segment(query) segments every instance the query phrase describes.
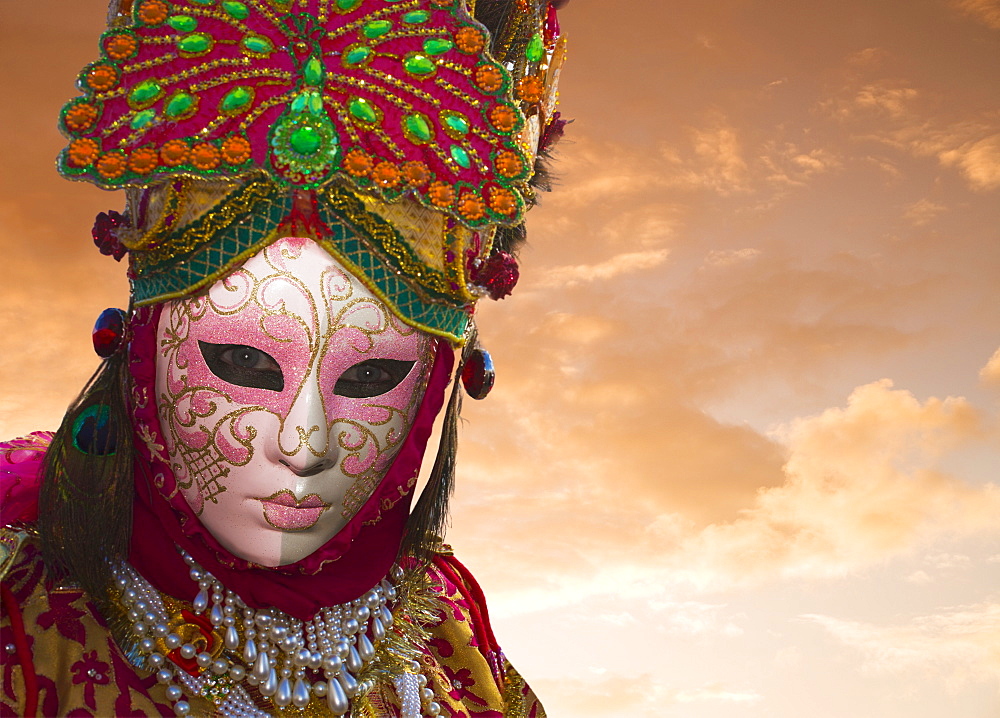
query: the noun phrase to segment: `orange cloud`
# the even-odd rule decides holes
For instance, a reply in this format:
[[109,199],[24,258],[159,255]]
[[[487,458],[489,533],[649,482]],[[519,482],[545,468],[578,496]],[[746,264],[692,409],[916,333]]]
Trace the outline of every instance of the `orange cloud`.
[[884,48],[878,47],[869,47],[851,54],[847,59],[848,64],[856,67],[865,68],[881,65],[885,61],[889,55],[888,51]]
[[[809,579],[840,577],[932,544],[942,536],[994,533],[1000,506],[1000,489],[994,485],[975,486],[944,473],[938,464],[969,444],[993,440],[986,418],[962,398],[919,400],[885,380],[857,388],[844,406],[797,420],[774,432],[787,451],[783,469],[778,466],[779,448],[748,429],[723,426],[656,400],[664,395],[616,390],[583,391],[562,387],[543,369],[540,384],[515,377],[505,391],[507,399],[491,407],[487,441],[467,432],[461,462],[463,485],[456,507],[457,535],[471,555],[505,555],[505,562],[487,562],[483,578],[498,587],[491,600],[498,614],[507,616],[571,605],[604,594],[649,600],[660,626],[676,632],[740,632],[714,605],[672,601],[670,587],[683,585],[710,591],[786,578]],[[964,562],[962,554],[931,552],[924,561],[928,571],[959,570]],[[539,409],[525,397],[545,391],[547,409]],[[912,584],[934,580],[925,570],[909,577]],[[608,409],[614,405],[629,421],[615,420]],[[515,537],[534,536],[529,546]]]
[[705,264],[715,266],[726,266],[751,260],[761,254],[761,250],[754,248],[744,248],[736,250],[711,250],[706,257]]
[[777,432],[789,449],[784,485],[761,491],[754,504],[736,521],[713,525],[686,542],[680,556],[695,581],[720,577],[774,575],[807,577],[838,576],[904,552],[943,532],[995,531],[1000,504],[1000,487],[993,485],[976,488],[941,472],[935,465],[939,458],[965,443],[987,438],[982,416],[962,398],[930,399],[921,403],[907,391],[895,390],[887,379],[855,389],[844,408],[829,409],[818,415],[797,420]]
[[915,116],[891,129],[877,129],[869,134],[870,138],[908,152],[918,157],[935,157],[942,166],[957,169],[972,189],[978,191],[989,191],[1000,187],[1000,137],[996,120],[988,116],[948,123],[935,119]]
[[[860,78],[852,76],[845,87],[835,96],[819,101],[818,108],[823,112],[842,121],[857,121],[868,118],[872,115],[883,115],[890,120],[901,118],[911,113],[914,103],[921,94],[917,89],[894,79],[885,78],[866,82]],[[875,69],[878,63],[861,62],[860,65],[864,70]],[[847,59],[849,65],[859,66],[856,55]]]
[[721,124],[713,127],[692,130],[693,149],[700,165],[700,181],[723,194],[744,190],[746,186],[747,164],[743,157],[743,151],[735,128]]
[[892,83],[884,82],[876,84],[870,84],[861,88],[853,99],[854,107],[863,110],[870,110],[883,111],[894,117],[898,117],[908,112],[910,105],[918,96],[918,91],[914,88],[902,86],[896,86]]
[[544,276],[537,285],[543,288],[573,286],[583,283],[609,279],[660,266],[667,258],[670,250],[664,249],[622,253],[602,262],[589,265],[571,265],[554,267],[546,271]]
[[954,692],[970,682],[988,681],[1000,683],[1000,604],[987,602],[966,606],[950,608],[935,614],[915,617],[907,623],[885,626],[813,614],[802,617],[821,626],[840,642],[860,653],[864,661],[862,668],[868,672],[896,674],[902,671],[919,674],[943,681],[949,691]]
[[[942,166],[957,169],[972,189],[987,192],[1000,186],[1000,136],[995,113],[991,111],[955,112],[952,106],[942,106],[942,87],[878,75],[890,54],[878,48],[869,48],[846,58],[843,87],[832,95],[819,101],[816,106],[819,113],[842,122],[852,130],[854,142],[873,140],[910,153],[919,157],[934,156]],[[995,18],[1000,12],[996,0],[954,0],[954,6],[980,19]],[[898,172],[897,163],[889,163],[892,172]],[[843,148],[845,137],[837,143]]]
[[979,377],[984,383],[992,385],[1000,385],[1000,349],[998,349],[991,357],[985,366],[979,371]]
[[906,207],[903,217],[905,219],[915,226],[923,226],[931,222],[942,213],[946,211],[946,207],[940,204],[924,198]]
[[951,5],[961,12],[994,29],[1000,29],[1000,2],[997,0],[952,0]]
[[801,150],[796,144],[787,142],[781,143],[770,141],[765,144],[758,159],[768,183],[778,185],[803,186],[816,175],[840,168],[843,162],[829,149],[815,148],[808,151]]
[[680,710],[705,709],[709,706],[731,708],[751,706],[760,702],[765,697],[756,691],[729,685],[717,681],[705,683],[696,687],[675,687],[675,682],[661,675],[639,674],[624,675],[611,671],[605,671],[585,679],[563,679],[557,682],[534,681],[536,688],[565,710],[571,710],[573,716],[640,716],[652,718],[664,715],[663,709],[684,707]]
[[958,147],[941,151],[938,156],[942,164],[946,166],[957,166],[974,189],[986,191],[1000,187],[1000,132],[979,140],[965,143]]

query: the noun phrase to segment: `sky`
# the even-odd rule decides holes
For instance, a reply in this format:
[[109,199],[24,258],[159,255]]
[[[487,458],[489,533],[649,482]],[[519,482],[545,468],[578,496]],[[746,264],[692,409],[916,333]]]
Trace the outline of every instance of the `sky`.
[[[480,307],[478,326],[498,370],[495,391],[483,402],[466,401],[450,542],[485,588],[496,633],[512,661],[534,686],[552,717],[997,718],[1000,714],[1000,2],[996,0],[845,0],[835,3],[746,0],[573,0],[560,16],[571,47],[562,78],[561,110],[573,120],[559,154],[557,187],[533,213],[514,296]],[[62,145],[55,120],[80,68],[96,57],[101,2],[0,2],[0,151],[0,244],[6,265],[0,290],[0,436],[52,428],[96,364],[87,335],[99,311],[128,302],[123,268],[94,249],[88,233],[96,211],[122,208],[121,197],[57,178],[53,160]]]

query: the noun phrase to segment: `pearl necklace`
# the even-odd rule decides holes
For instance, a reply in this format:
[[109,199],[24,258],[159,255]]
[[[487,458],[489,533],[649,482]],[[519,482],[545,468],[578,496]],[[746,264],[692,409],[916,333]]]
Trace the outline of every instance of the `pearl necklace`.
[[[255,718],[271,715],[257,707],[245,684],[254,687],[277,707],[305,708],[313,698],[324,699],[333,716],[344,716],[351,709],[351,699],[368,693],[377,683],[373,675],[358,681],[358,677],[371,663],[395,620],[389,604],[398,598],[396,586],[403,578],[403,569],[394,564],[389,576],[360,597],[348,603],[322,609],[307,623],[272,608],[254,610],[184,552],[180,551],[199,590],[190,612],[184,608],[170,612],[162,596],[130,566],[123,564],[113,569],[139,654],[134,664],[156,672],[157,681],[167,685],[166,693],[179,717],[187,716],[192,711],[184,692],[200,695],[212,701],[221,715]],[[437,717],[440,711],[418,661],[412,659],[392,680],[406,718]]]

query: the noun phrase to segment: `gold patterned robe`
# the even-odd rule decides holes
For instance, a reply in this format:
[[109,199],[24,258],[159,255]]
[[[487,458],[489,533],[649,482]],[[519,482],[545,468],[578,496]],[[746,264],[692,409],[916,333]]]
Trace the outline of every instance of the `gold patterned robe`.
[[[4,607],[0,630],[0,672],[0,716],[140,716],[173,715],[173,708],[166,696],[166,686],[157,682],[154,675],[132,666],[111,635],[104,617],[81,589],[50,585],[36,539],[29,532],[0,528],[0,572]],[[454,718],[544,718],[544,712],[531,690],[498,650],[491,650],[492,638],[478,588],[458,563],[443,553],[427,569],[430,591],[438,620],[424,627],[429,635],[418,659],[443,716]],[[400,716],[400,702],[391,683],[378,683],[367,695],[353,700],[351,718]],[[275,715],[312,716],[330,715],[324,699],[315,697],[305,709],[276,707],[267,699],[255,694],[261,708]],[[218,716],[215,704],[204,697],[187,695],[194,716]]]

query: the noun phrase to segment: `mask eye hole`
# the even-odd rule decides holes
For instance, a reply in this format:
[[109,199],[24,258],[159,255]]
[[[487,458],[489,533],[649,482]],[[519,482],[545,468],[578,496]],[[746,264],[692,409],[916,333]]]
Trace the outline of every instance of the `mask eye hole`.
[[338,379],[334,388],[334,394],[350,398],[362,398],[378,396],[387,393],[397,386],[409,373],[416,362],[390,359],[370,359],[354,365],[346,370]]
[[234,385],[280,392],[284,387],[283,375],[280,366],[270,355],[256,348],[244,345],[226,344],[215,344],[199,341],[200,350],[210,371],[219,378]]

